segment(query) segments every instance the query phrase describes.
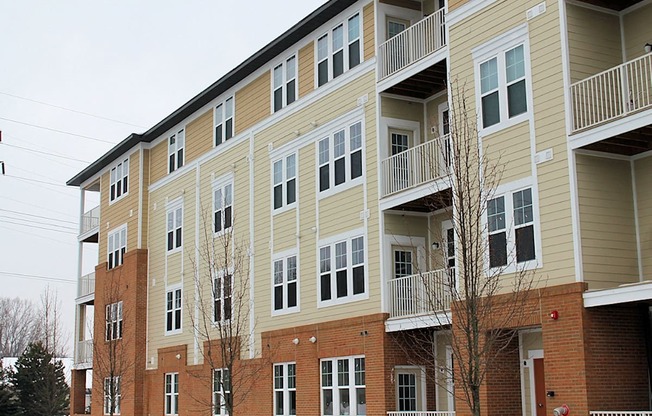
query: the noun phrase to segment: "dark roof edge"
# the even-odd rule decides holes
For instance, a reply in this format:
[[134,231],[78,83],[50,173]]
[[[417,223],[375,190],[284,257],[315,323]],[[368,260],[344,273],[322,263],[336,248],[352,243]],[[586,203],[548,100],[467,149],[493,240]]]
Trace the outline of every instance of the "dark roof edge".
[[330,0],[324,4],[244,61],[148,130],[144,133],[140,134],[133,133],[72,178],[65,183],[70,186],[79,186],[99,172],[121,155],[141,142],[151,142],[167,130],[205,105],[247,77],[278,54],[303,38],[336,15],[358,0]]

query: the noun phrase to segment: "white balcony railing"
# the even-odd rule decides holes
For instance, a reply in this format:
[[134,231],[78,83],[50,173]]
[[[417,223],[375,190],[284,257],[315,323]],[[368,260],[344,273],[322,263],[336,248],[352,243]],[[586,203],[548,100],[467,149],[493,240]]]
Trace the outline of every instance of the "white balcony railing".
[[450,149],[449,134],[441,138],[429,141],[383,160],[381,164],[383,179],[383,197],[432,181],[448,175],[448,163],[450,159]]
[[98,206],[89,211],[85,212],[82,217],[81,231],[81,235],[85,234],[90,231],[94,229],[99,227],[100,211],[100,207]]
[[386,416],[455,416],[455,411],[388,411]]
[[652,106],[652,54],[648,54],[578,82],[571,85],[571,97],[573,109],[573,132],[581,130],[625,116],[630,113]]
[[75,359],[75,364],[92,364],[93,358],[93,340],[91,339],[89,340],[85,340],[78,342],[77,347]]
[[590,416],[652,416],[652,411],[590,411]]
[[444,9],[441,9],[430,15],[383,43],[379,47],[379,79],[383,79],[401,70],[440,49],[446,44],[445,33],[445,18]]
[[81,277],[78,284],[78,297],[86,296],[94,293],[95,287],[95,274],[94,272]]
[[388,282],[388,287],[390,303],[389,313],[391,318],[432,313],[450,310],[451,296],[450,288],[454,285],[455,274],[454,269],[444,269],[393,279]]

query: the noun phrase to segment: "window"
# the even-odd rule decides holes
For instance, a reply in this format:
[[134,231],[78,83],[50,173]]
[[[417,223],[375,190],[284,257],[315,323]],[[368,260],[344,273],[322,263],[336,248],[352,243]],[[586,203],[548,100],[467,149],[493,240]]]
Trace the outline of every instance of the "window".
[[229,230],[232,226],[232,217],[233,213],[232,209],[233,201],[233,186],[230,182],[226,184],[215,186],[213,190],[214,204],[214,233],[220,233]]
[[296,79],[297,67],[296,57],[293,55],[282,63],[273,68],[273,111],[275,112],[292,103],[296,100],[297,94],[297,83]]
[[285,364],[274,364],[274,416],[285,416],[296,415],[296,363],[287,363]]
[[425,371],[423,368],[412,366],[399,366],[395,368],[397,410],[400,412],[415,412],[423,410],[424,404]]
[[336,300],[352,300],[366,293],[365,280],[364,249],[364,239],[360,236],[320,247],[320,298],[321,302],[328,302]]
[[215,131],[215,146],[218,146],[233,137],[234,133],[234,110],[233,97],[230,97],[222,103],[216,106],[214,111]]
[[319,171],[318,175],[320,192],[342,185],[347,181],[351,181],[362,176],[363,169],[362,162],[362,126],[361,122],[357,122],[346,128],[335,132],[331,135],[323,139],[318,142],[318,151]]
[[232,273],[219,272],[214,279],[213,286],[214,303],[213,308],[214,318],[213,316],[214,322],[221,322],[230,321],[232,314],[232,296],[233,278]]
[[121,385],[121,380],[120,376],[115,376],[113,377],[108,377],[104,379],[104,414],[107,415],[113,414],[118,416],[120,413]]
[[480,94],[483,128],[489,127],[527,112],[527,99],[525,73],[525,58],[524,45],[521,44],[481,63],[479,67],[480,71]]
[[182,313],[181,309],[182,303],[182,291],[180,287],[166,291],[166,333],[175,333],[181,330]]
[[296,154],[292,154],[273,163],[273,202],[275,210],[296,203]]
[[273,263],[273,303],[274,311],[290,311],[297,308],[298,302],[298,280],[297,255],[290,255],[286,257],[277,259]]
[[168,140],[168,149],[169,161],[168,168],[170,173],[174,172],[176,169],[181,168],[184,164],[185,131],[182,129],[176,133],[171,135]]
[[118,302],[106,305],[106,309],[105,322],[106,326],[105,330],[106,338],[105,336],[106,341],[114,340],[122,338],[123,324],[123,301]]
[[[511,252],[517,264],[519,264],[536,259],[533,200],[531,187],[504,195],[499,196],[488,201],[487,214],[489,238],[489,264],[491,268],[498,267],[504,267],[508,265]],[[506,226],[513,222],[512,229]]]
[[171,416],[178,415],[178,407],[179,385],[179,373],[165,373],[165,416]]
[[322,411],[322,415],[366,415],[365,363],[365,357],[351,357],[349,358],[326,359],[321,361],[321,377]]
[[409,25],[409,21],[401,19],[393,18],[387,18],[387,39],[390,39],[402,32],[406,30]]
[[225,368],[223,369],[214,369],[213,386],[213,397],[214,415],[225,416],[229,414],[228,410],[228,406],[232,406],[231,393],[231,382],[229,370]]
[[181,247],[182,243],[183,210],[181,206],[176,207],[168,210],[167,213],[167,251],[170,252],[175,250]]
[[329,32],[318,38],[317,43],[317,78],[318,86],[322,86],[330,80],[335,78],[358,65],[361,61],[360,18],[359,12],[343,22],[339,24]]
[[112,202],[119,199],[128,193],[129,160],[128,158],[123,161],[119,163],[111,169],[110,174],[110,202]]
[[126,225],[113,231],[108,234],[108,253],[107,260],[109,269],[122,265],[124,260],[124,255],[126,251],[127,237],[127,229]]

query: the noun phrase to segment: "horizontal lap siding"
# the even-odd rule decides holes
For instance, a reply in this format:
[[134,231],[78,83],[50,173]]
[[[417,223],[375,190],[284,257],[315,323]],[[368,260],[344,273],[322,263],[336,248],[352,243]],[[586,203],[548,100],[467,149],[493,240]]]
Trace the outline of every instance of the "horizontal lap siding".
[[375,54],[375,38],[374,15],[374,4],[373,2],[363,7],[363,29],[364,43],[363,47],[364,51],[364,59],[367,60],[373,58]]
[[186,164],[190,163],[209,151],[213,148],[213,110],[210,109],[186,125],[185,138],[186,153],[185,160]]
[[315,64],[314,57],[314,49],[315,47],[313,42],[312,42],[299,50],[299,60],[298,58],[299,66],[299,98],[302,98],[306,95],[314,90],[314,68]]
[[235,117],[234,121],[235,125],[234,131],[236,136],[271,115],[271,84],[270,71],[267,71],[235,93]]
[[632,60],[645,54],[643,45],[650,42],[652,38],[652,26],[649,25],[652,20],[652,5],[648,4],[643,7],[638,8],[634,11],[623,16],[623,26],[626,55],[626,60]]
[[643,280],[651,280],[652,270],[652,194],[649,189],[652,189],[652,157],[648,157],[634,162],[636,187],[639,228],[643,276]]

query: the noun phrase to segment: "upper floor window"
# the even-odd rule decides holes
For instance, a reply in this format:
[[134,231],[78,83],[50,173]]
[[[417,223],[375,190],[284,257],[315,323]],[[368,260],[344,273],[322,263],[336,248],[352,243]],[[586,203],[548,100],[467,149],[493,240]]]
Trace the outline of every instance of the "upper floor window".
[[334,187],[344,184],[347,180],[351,181],[362,176],[363,170],[362,143],[362,122],[357,122],[347,128],[337,131],[318,142],[319,180],[319,191],[322,192]]
[[360,236],[335,242],[335,243],[321,246],[319,251],[320,271],[320,301],[327,304],[345,300],[355,300],[366,294],[365,269],[364,238]]
[[182,292],[181,288],[176,288],[166,291],[166,333],[175,333],[181,331],[182,311]]
[[356,13],[345,21],[339,24],[330,31],[318,38],[317,43],[317,76],[318,86],[322,86],[330,80],[335,78],[342,74],[347,70],[351,69],[360,64],[362,55],[361,51],[360,28],[361,24],[360,19],[360,14]]
[[297,414],[296,409],[296,363],[287,363],[283,364],[274,364],[274,416],[288,416]]
[[116,340],[122,338],[123,324],[123,301],[118,302],[106,305],[105,326],[105,337],[106,341]]
[[295,56],[293,55],[282,63],[273,68],[273,111],[275,112],[295,101],[297,96],[297,87],[298,87],[296,79],[297,67],[297,61]]
[[167,251],[170,252],[175,250],[181,247],[182,243],[183,210],[182,206],[177,206],[167,210]]
[[179,383],[179,373],[165,373],[165,416],[178,416]]
[[125,225],[108,233],[108,242],[107,246],[108,250],[107,260],[109,269],[122,265],[124,260],[124,255],[126,251],[127,239],[127,226]]
[[291,154],[273,163],[273,202],[275,210],[287,206],[294,204],[296,201],[296,154]]
[[298,275],[297,258],[296,253],[278,258],[273,261],[273,298],[274,312],[286,311],[288,312],[296,309],[298,304]]
[[326,359],[321,360],[321,377],[322,415],[354,415],[358,416],[367,414],[366,407],[366,388],[365,357],[342,357],[344,358]]
[[104,414],[107,415],[120,415],[121,384],[121,376],[115,376],[113,377],[106,377],[104,380]]
[[171,173],[180,168],[184,165],[184,158],[185,136],[185,130],[181,128],[178,132],[171,135],[168,140],[168,153],[169,157],[168,172]]
[[223,272],[216,272],[213,284],[213,295],[214,299],[213,308],[213,318],[214,322],[225,322],[231,319],[232,315],[233,279],[233,274],[230,272]]
[[120,198],[128,193],[129,160],[128,158],[121,162],[111,169],[110,174],[110,203]]
[[213,190],[214,213],[214,217],[213,221],[214,225],[214,232],[219,233],[230,230],[233,224],[233,184],[230,182],[214,185]]
[[227,416],[229,413],[227,404],[232,405],[233,401],[231,397],[231,381],[229,369],[225,368],[215,369],[213,376],[213,398],[214,416]]
[[215,107],[214,113],[215,131],[215,146],[219,145],[233,137],[234,133],[234,100],[232,96]]

